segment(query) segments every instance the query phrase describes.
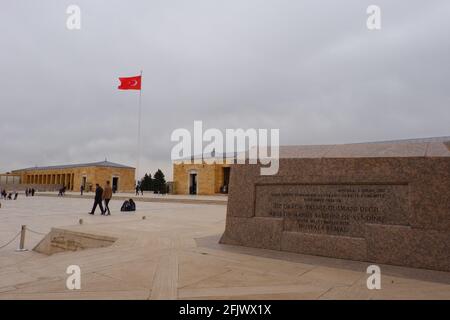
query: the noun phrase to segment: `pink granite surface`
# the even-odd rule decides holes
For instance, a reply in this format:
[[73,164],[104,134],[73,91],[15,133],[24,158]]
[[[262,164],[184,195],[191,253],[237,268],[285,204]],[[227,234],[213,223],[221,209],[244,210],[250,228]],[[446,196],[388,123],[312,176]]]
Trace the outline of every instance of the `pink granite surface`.
[[324,256],[439,270],[450,271],[450,141],[377,143],[319,146],[289,146],[280,148],[280,168],[278,174],[273,176],[261,176],[259,165],[234,165],[231,172],[230,190],[228,203],[226,229],[221,239],[221,243],[279,250]]

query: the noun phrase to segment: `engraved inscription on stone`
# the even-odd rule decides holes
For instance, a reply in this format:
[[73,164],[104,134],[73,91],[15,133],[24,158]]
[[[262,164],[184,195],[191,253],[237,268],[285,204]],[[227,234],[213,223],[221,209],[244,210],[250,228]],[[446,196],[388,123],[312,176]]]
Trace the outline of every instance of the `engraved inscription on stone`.
[[255,216],[284,218],[284,231],[327,234],[360,237],[364,237],[364,227],[365,223],[378,224],[384,224],[407,225],[408,205],[408,185],[304,185],[300,184],[290,185],[275,184],[273,185],[256,185],[256,199]]

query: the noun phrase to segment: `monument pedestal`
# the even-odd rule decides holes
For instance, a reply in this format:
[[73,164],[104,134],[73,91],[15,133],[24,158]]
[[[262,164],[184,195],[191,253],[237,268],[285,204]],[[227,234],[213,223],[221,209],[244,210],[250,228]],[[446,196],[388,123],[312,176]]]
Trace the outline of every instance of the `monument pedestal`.
[[232,169],[227,214],[226,229],[221,239],[221,243],[279,250],[306,254],[430,269],[450,271],[450,139],[440,141],[351,144],[347,145],[280,147],[280,168],[278,174],[273,176],[261,176],[259,165],[234,165]]

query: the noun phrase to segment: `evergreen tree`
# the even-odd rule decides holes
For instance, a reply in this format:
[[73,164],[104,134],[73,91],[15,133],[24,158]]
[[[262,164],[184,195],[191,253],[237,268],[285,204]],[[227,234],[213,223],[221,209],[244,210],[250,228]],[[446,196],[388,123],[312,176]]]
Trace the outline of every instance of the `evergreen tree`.
[[159,168],[155,174],[154,173],[153,186],[153,190],[156,191],[157,191],[163,194],[167,193],[167,187],[165,177],[163,173]]
[[145,174],[145,175],[141,180],[140,185],[143,191],[149,191],[153,190],[153,180],[151,176],[151,173],[147,174]]

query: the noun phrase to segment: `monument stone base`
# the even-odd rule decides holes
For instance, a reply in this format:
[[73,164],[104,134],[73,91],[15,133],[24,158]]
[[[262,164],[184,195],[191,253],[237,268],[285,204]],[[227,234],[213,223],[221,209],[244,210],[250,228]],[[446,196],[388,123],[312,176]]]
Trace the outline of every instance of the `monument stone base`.
[[437,270],[450,271],[450,137],[418,141],[312,146],[300,146],[280,147],[280,171],[274,176],[261,176],[259,165],[233,165],[232,169],[225,231],[220,243],[285,251],[330,257]]

